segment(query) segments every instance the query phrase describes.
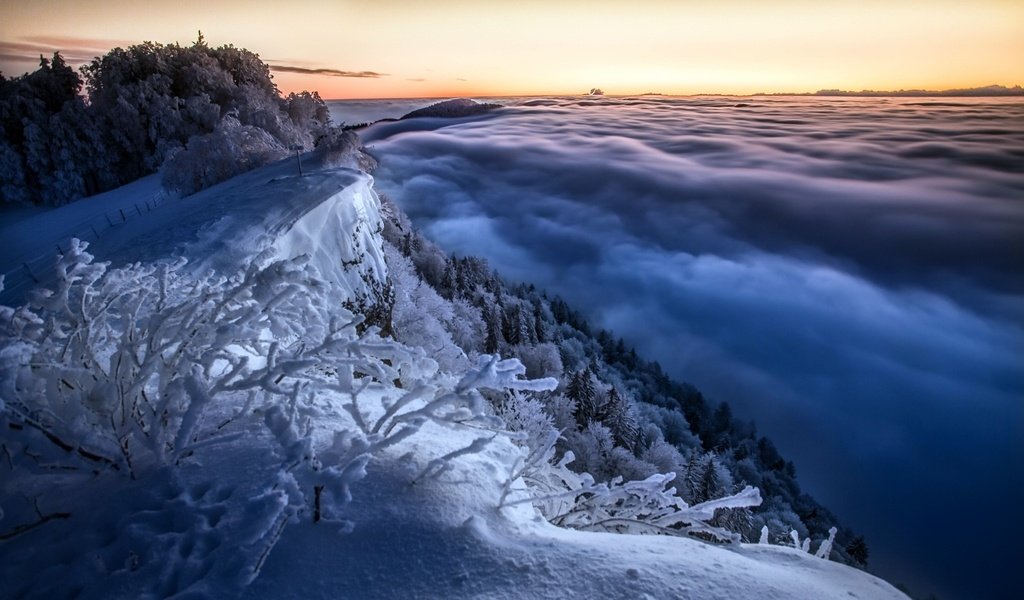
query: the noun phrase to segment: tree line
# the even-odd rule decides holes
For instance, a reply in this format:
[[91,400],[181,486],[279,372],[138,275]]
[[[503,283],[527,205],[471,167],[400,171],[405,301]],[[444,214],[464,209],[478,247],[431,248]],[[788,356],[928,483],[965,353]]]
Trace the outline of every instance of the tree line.
[[329,110],[316,92],[292,93],[283,98],[273,81],[269,68],[255,53],[229,45],[210,47],[201,36],[192,46],[166,45],[149,42],[113,50],[74,71],[56,51],[50,59],[41,56],[38,70],[9,79],[0,74],[0,203],[55,206],[118,187],[164,167],[167,186],[189,194],[251,168],[284,157],[294,145],[310,148],[330,130]]
[[[736,417],[728,403],[710,401],[696,387],[670,378],[658,362],[645,360],[621,338],[592,325],[562,298],[549,295],[530,284],[507,282],[479,257],[447,255],[414,228],[406,215],[383,195],[384,235],[392,250],[387,259],[397,294],[392,317],[398,339],[434,350],[443,367],[455,369],[478,353],[519,357],[529,377],[552,377],[560,381],[556,391],[535,395],[536,401],[496,398],[499,412],[509,423],[517,423],[533,436],[529,428],[551,426],[560,432],[557,451],[574,455],[573,470],[590,473],[598,481],[612,481],[616,476],[639,481],[656,473],[675,472],[676,493],[690,505],[734,494],[747,485],[759,488],[764,501],[759,507],[720,509],[711,524],[736,532],[747,542],[758,542],[764,526],[772,543],[791,544],[793,530],[800,539],[827,540],[840,519],[800,488],[794,463],[784,458],[770,439],[758,434],[755,424]],[[846,527],[838,526],[832,553],[833,559],[864,568],[869,552],[863,537]]]

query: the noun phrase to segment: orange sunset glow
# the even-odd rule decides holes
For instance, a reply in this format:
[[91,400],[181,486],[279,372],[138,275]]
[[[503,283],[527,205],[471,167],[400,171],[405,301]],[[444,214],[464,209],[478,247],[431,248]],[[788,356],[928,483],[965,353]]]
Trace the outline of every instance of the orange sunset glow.
[[426,3],[389,0],[316,2],[154,0],[150,2],[105,1],[8,0],[0,10],[0,70],[8,77],[33,69],[42,55],[59,49],[72,64],[80,64],[114,46],[148,41],[189,44],[201,29],[210,45],[232,44],[255,51],[275,68],[275,80],[283,92],[316,88],[324,98],[428,97],[462,95],[571,94],[599,86],[609,94],[807,92],[825,88],[856,89],[937,89],[1020,83],[1024,52],[1024,3],[1009,0],[821,2],[798,0],[770,3],[749,0],[701,1],[640,0],[633,2],[590,1],[493,3],[444,0]]

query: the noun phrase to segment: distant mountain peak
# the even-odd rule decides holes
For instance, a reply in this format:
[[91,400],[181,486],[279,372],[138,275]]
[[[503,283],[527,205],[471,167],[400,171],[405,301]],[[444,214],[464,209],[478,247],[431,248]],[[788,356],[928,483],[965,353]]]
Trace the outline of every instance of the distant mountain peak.
[[882,91],[870,90],[852,91],[836,89],[825,89],[817,91],[814,95],[823,96],[894,96],[917,97],[931,96],[948,97],[980,97],[1003,96],[1024,96],[1024,89],[1020,85],[1009,87],[994,84],[992,85],[970,88],[939,90],[930,90],[916,89],[892,91]]
[[423,117],[431,117],[454,118],[477,115],[501,107],[497,104],[482,103],[466,98],[457,98],[436,103],[431,105],[411,112],[401,117],[402,120]]

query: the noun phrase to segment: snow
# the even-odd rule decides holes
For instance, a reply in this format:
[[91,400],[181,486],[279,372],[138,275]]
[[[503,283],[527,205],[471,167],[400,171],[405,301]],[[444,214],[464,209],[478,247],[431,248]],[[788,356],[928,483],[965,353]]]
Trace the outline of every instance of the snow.
[[[589,533],[556,528],[538,517],[526,504],[502,510],[495,508],[507,475],[520,451],[507,439],[495,436],[479,452],[461,454],[441,476],[422,476],[426,465],[439,456],[454,454],[480,440],[479,432],[428,423],[415,436],[402,441],[366,466],[366,476],[358,481],[344,510],[347,524],[304,521],[287,527],[257,576],[243,593],[245,598],[625,598],[691,598],[695,600],[730,598],[905,598],[897,589],[865,573],[786,547],[761,545],[715,546],[687,538]],[[115,499],[99,497],[92,508],[88,533],[60,521],[35,540],[33,555],[14,554],[13,566],[26,566],[41,553],[57,552],[63,562],[61,580],[88,578],[85,597],[130,597],[143,591],[166,596],[191,583],[189,590],[220,597],[234,587],[228,544],[267,529],[267,523],[256,523],[280,510],[283,497],[260,489],[274,466],[260,458],[267,449],[265,436],[256,436],[202,457],[201,466],[189,465],[175,479],[161,471]],[[158,569],[148,563],[122,570],[116,567],[148,536],[160,539],[159,549],[171,548],[186,560]],[[313,425],[321,443],[332,430],[351,426],[339,397],[325,399],[322,417]],[[377,406],[392,390],[386,389],[364,396],[365,406]],[[239,514],[236,498],[251,498]],[[127,530],[127,539],[109,533]],[[64,591],[44,585],[38,591]]]
[[159,175],[152,175],[111,191],[84,199],[53,209],[28,208],[15,211],[6,217],[0,225],[0,273],[6,276],[5,291],[0,297],[7,305],[22,299],[25,292],[33,286],[36,279],[47,279],[47,269],[58,247],[67,248],[68,241],[74,237],[95,242],[99,237],[109,235],[114,228],[129,220],[133,220],[150,211],[166,198],[160,187]]
[[[46,283],[52,281],[49,266],[58,247],[66,249],[72,236],[90,241],[90,251],[116,265],[187,257],[190,269],[199,274],[211,270],[226,275],[234,274],[251,258],[272,245],[283,259],[308,253],[322,274],[348,298],[363,288],[362,275],[383,281],[387,273],[381,244],[375,233],[380,221],[379,206],[370,176],[352,169],[325,167],[313,153],[302,156],[304,174],[300,177],[294,156],[183,198],[166,198],[156,174],[112,191],[33,216],[0,232],[5,240],[0,258],[0,273],[9,273],[1,299],[9,306],[22,300],[33,281],[24,277],[22,262],[29,260],[33,278]],[[343,266],[360,259],[361,265]],[[106,215],[115,215],[112,226]],[[119,219],[122,209],[128,220]]]
[[473,442],[474,433],[426,426],[416,438],[370,466],[345,513],[356,524],[351,532],[340,536],[336,530],[305,522],[288,530],[270,556],[262,574],[245,593],[247,598],[324,598],[344,589],[344,597],[362,598],[431,597],[470,598],[687,598],[698,600],[718,598],[906,598],[892,586],[863,572],[786,547],[750,545],[726,548],[686,538],[593,533],[555,528],[525,506],[496,510],[503,480],[518,450],[505,440],[494,439],[483,452],[466,456],[438,479],[420,479],[410,486],[412,469],[403,457],[433,456]]
[[[18,514],[58,515],[31,530],[0,542],[0,579],[13,596],[32,597],[134,598],[138,597],[355,598],[731,598],[907,598],[881,579],[794,548],[757,544],[715,545],[684,537],[583,532],[551,526],[524,498],[528,491],[521,479],[511,479],[525,452],[491,417],[475,387],[533,390],[550,389],[551,381],[524,382],[520,364],[488,357],[464,378],[443,372],[422,350],[403,348],[370,338],[346,346],[324,342],[324,356],[340,357],[335,370],[305,358],[307,339],[287,347],[297,357],[287,365],[274,345],[248,368],[266,371],[261,385],[281,390],[281,400],[229,425],[217,445],[196,444],[190,433],[205,419],[241,414],[242,393],[210,398],[200,368],[184,380],[184,394],[193,401],[168,447],[178,448],[174,466],[155,468],[132,480],[110,471],[64,475],[57,483],[76,493],[57,496],[0,480],[0,500],[36,493],[45,500],[33,507],[5,505],[0,513],[0,533],[11,529]],[[278,260],[304,257],[330,288],[297,307],[342,318],[347,313],[320,304],[364,294],[366,286],[386,279],[378,201],[369,176],[349,169],[328,168],[307,155],[301,178],[292,158],[235,178],[187,198],[171,199],[103,232],[88,250],[114,266],[188,259],[184,273],[235,275],[259,253],[276,252]],[[69,226],[159,195],[151,178],[81,203],[35,216],[3,231],[18,236],[22,256],[4,249],[5,264],[59,243],[69,255],[82,250],[63,241]],[[327,496],[323,519],[315,523],[308,507],[316,481]],[[292,273],[273,265],[266,268],[290,285]],[[227,368],[223,355],[217,369],[204,365],[215,380]],[[306,321],[291,324],[296,331],[323,325]],[[361,367],[365,384],[357,384],[352,364]],[[305,379],[295,378],[300,369],[316,371]],[[20,471],[18,482],[34,480]],[[275,318],[291,315],[288,305]]]

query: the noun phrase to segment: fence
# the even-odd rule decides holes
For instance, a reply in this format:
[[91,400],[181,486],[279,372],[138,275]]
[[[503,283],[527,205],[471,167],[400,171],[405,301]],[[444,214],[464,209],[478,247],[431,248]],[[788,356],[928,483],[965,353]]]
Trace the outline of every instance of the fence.
[[52,282],[55,276],[55,254],[63,255],[66,249],[70,247],[70,239],[76,238],[86,241],[98,241],[109,231],[127,222],[138,218],[154,210],[166,202],[168,195],[161,193],[129,206],[110,210],[75,224],[58,234],[53,248],[33,257],[20,257],[19,263],[4,273],[4,288],[0,294],[0,304],[12,306],[22,302],[30,290],[42,284]]

